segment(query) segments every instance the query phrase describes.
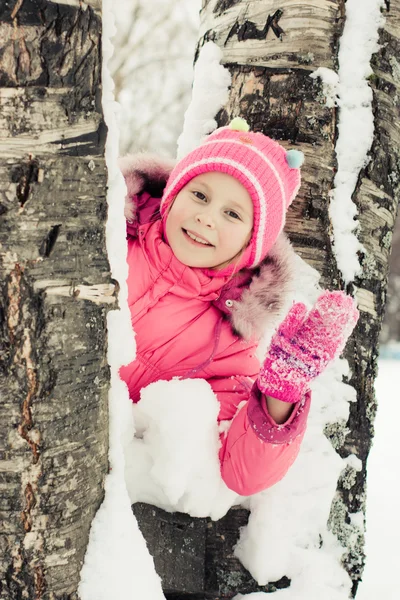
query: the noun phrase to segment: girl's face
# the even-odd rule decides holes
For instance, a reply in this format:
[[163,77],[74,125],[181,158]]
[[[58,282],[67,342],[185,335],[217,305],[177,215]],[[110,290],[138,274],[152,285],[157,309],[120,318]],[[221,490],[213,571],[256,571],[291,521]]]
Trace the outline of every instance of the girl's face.
[[169,211],[166,222],[166,233],[169,244],[177,258],[184,264],[191,267],[210,268],[217,267],[221,268],[231,261],[247,244],[251,237],[253,222],[253,205],[249,193],[234,177],[221,172],[208,172],[195,177],[178,193]]

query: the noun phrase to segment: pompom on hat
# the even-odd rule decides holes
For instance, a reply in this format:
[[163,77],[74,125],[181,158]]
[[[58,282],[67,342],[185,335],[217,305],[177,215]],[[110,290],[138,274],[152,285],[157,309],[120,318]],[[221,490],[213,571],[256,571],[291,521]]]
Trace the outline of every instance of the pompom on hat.
[[[253,202],[254,212],[253,232],[249,244],[241,256],[235,270],[256,267],[269,252],[284,227],[286,211],[298,192],[301,182],[300,167],[304,160],[303,152],[293,150],[286,151],[280,144],[261,133],[250,132],[247,122],[240,118],[234,118],[229,125],[218,129],[211,134],[197,147],[176,164],[168,179],[161,202],[160,210],[164,223],[171,204],[178,193],[192,178],[207,172],[217,171],[233,176],[246,188]],[[224,267],[223,275],[233,270]],[[215,274],[222,274],[216,269]]]

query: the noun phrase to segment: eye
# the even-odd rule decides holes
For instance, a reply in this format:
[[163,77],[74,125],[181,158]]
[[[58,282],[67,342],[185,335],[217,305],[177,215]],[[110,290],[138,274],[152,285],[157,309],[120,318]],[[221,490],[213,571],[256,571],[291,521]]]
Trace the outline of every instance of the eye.
[[197,191],[192,191],[193,195],[198,199],[202,201],[206,201],[207,200],[206,195],[201,192]]
[[241,220],[241,218],[239,214],[234,211],[230,210],[225,214],[228,214],[229,217],[239,220]]

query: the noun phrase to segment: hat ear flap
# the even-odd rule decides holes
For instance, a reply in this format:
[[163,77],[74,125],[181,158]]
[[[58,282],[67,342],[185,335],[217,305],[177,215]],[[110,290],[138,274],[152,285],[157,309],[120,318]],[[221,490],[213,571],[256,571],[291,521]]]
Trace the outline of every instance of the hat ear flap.
[[289,150],[286,154],[286,159],[288,166],[292,169],[296,168],[300,168],[304,162],[304,156],[303,152],[296,150]]

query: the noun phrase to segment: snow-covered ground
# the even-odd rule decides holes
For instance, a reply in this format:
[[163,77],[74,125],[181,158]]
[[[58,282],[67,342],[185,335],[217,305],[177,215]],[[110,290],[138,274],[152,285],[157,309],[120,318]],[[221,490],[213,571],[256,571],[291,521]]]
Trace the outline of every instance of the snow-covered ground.
[[399,498],[397,477],[400,460],[400,448],[398,444],[398,424],[400,417],[399,389],[400,383],[400,361],[381,359],[376,387],[378,402],[378,410],[376,420],[374,444],[368,462],[367,536],[366,541],[367,562],[364,577],[357,596],[357,600],[375,600],[379,598],[386,600],[398,600],[399,590],[396,584],[398,566],[400,562],[400,512],[398,508]]

